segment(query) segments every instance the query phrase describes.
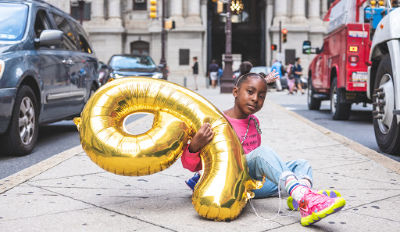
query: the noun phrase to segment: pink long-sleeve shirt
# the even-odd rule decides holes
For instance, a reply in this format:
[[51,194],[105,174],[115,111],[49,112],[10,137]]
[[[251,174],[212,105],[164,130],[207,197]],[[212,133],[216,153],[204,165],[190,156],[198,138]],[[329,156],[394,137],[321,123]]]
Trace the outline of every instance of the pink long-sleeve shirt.
[[[255,125],[254,121],[249,118],[252,117],[256,119],[259,125],[259,120],[255,115],[251,115],[245,119],[237,119],[231,118],[225,114],[225,118],[226,117],[233,127],[241,142],[243,141],[242,145],[245,153],[246,154],[250,153],[253,150],[261,145],[261,136],[258,132]],[[188,145],[182,155],[181,160],[183,167],[194,172],[202,169],[201,159],[199,153],[200,152],[194,153],[189,152]],[[244,141],[243,140],[246,133],[247,128],[250,119],[250,125],[248,133]]]

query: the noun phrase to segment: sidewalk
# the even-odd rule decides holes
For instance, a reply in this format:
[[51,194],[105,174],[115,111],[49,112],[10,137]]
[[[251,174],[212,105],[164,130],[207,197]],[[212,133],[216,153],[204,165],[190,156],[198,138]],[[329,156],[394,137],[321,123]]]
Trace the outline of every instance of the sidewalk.
[[[336,189],[341,192],[347,202],[346,206],[342,211],[306,228],[301,226],[299,212],[288,212],[285,199],[279,202],[277,198],[257,199],[251,201],[260,218],[249,204],[235,221],[227,222],[215,222],[200,218],[194,209],[191,200],[191,191],[183,182],[193,174],[183,168],[179,160],[168,169],[150,176],[132,177],[115,175],[104,171],[96,165],[88,158],[80,147],[73,148],[7,178],[0,180],[0,231],[268,231],[399,231],[400,224],[400,164],[373,151],[313,123],[267,100],[262,110],[257,114],[261,123],[263,144],[267,144],[273,148],[286,160],[301,158],[309,160],[313,166],[316,189]],[[199,92],[222,110],[232,106],[233,98],[231,94],[220,94],[218,89],[209,89],[201,88]],[[284,214],[289,216],[276,215],[280,204]],[[138,125],[144,124],[141,120]]]

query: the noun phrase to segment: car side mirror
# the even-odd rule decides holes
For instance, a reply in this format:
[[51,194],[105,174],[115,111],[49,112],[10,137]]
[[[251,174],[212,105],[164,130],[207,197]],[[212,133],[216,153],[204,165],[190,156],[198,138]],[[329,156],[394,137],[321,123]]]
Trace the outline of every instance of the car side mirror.
[[63,32],[59,30],[45,30],[41,32],[39,39],[34,42],[36,42],[40,45],[38,46],[53,46],[60,45],[63,41]]

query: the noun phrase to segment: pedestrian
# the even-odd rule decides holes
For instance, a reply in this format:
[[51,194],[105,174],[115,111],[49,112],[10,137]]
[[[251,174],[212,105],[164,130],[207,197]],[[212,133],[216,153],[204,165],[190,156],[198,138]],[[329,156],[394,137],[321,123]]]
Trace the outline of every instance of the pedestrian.
[[223,75],[223,70],[220,66],[218,69],[218,73],[217,77],[218,81],[217,80],[218,84],[217,82],[218,86],[220,86],[220,81]]
[[193,64],[192,69],[194,81],[195,86],[195,90],[198,90],[198,85],[197,81],[198,73],[198,59],[195,55],[195,57],[193,57]]
[[209,66],[209,76],[211,80],[211,84],[212,88],[216,88],[217,81],[218,75],[218,71],[219,67],[215,59],[214,58]]
[[302,77],[302,66],[300,65],[301,61],[299,57],[297,57],[296,60],[296,62],[293,68],[293,70],[295,81],[295,85],[297,86],[297,90],[301,92],[301,94],[304,94],[304,92],[302,88],[301,75]]
[[[272,149],[266,146],[261,146],[261,136],[260,123],[258,119],[254,114],[262,108],[266,97],[267,89],[267,81],[263,74],[249,73],[241,76],[237,81],[233,90],[234,102],[234,106],[223,113],[233,127],[242,144],[246,159],[250,176],[254,179],[261,180],[265,177],[266,181],[261,189],[254,191],[256,198],[263,198],[279,194],[281,189],[285,192],[290,195],[287,202],[290,209],[300,211],[302,225],[307,226],[312,224],[327,216],[336,212],[345,206],[345,201],[342,197],[337,197],[337,191],[327,191],[326,194],[318,193],[312,190],[312,170],[310,165],[307,161],[299,159],[285,163],[281,159]],[[183,167],[192,171],[198,171],[202,169],[201,157],[199,155],[199,151],[213,139],[214,133],[209,123],[205,123],[193,137],[190,143],[182,155],[181,160]]]
[[294,69],[294,65],[289,63],[287,66],[287,78],[288,82],[289,94],[293,94],[293,92],[295,85]]
[[278,72],[278,74],[280,78],[275,81],[276,85],[277,92],[278,91],[282,91],[281,79],[283,76],[282,70],[282,66],[281,62],[275,59],[272,66],[271,67],[271,71],[275,71],[277,74]]

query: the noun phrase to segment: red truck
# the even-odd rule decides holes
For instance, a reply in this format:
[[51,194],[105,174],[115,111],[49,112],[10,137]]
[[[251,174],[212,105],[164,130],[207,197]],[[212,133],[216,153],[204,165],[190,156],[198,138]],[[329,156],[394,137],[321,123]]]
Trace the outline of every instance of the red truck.
[[334,120],[347,120],[350,115],[351,103],[362,103],[364,104],[372,102],[366,96],[368,75],[369,55],[371,46],[370,23],[364,23],[364,19],[360,19],[360,10],[365,4],[366,0],[337,0],[331,6],[325,19],[329,18],[329,25],[328,29],[329,33],[325,36],[322,48],[311,48],[310,41],[303,41],[303,53],[308,54],[313,53],[317,54],[310,64],[308,74],[308,93],[307,100],[309,110],[319,110],[322,100],[330,100],[331,104],[331,113]]
[[[308,78],[308,97],[307,95],[308,106],[310,110],[319,110],[322,100],[331,100],[331,112],[334,120],[348,120],[352,103],[368,103],[371,101],[366,97],[369,55],[371,44],[369,32],[370,32],[370,24],[346,24],[330,32],[324,39],[323,47],[315,49],[316,56],[312,61],[309,67]],[[304,53],[310,53],[310,49],[311,45],[309,41],[304,41],[303,46]]]

